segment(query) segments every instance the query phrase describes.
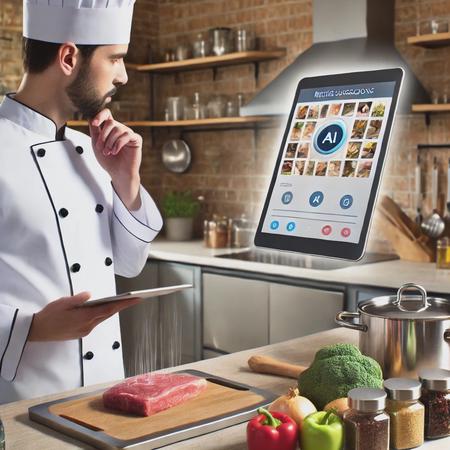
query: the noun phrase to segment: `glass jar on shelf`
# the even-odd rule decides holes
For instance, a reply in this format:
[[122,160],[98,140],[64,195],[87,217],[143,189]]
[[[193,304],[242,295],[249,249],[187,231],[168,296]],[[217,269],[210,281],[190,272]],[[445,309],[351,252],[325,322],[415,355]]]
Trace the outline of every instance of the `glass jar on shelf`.
[[234,30],[234,43],[235,51],[240,52],[244,52],[248,51],[255,50],[255,36],[254,31],[247,28],[238,28]]
[[186,100],[184,96],[174,96],[172,97],[168,97],[166,102],[166,106],[167,112],[166,116],[169,121],[175,121],[182,120],[184,116],[184,108]]
[[211,36],[212,48],[212,53],[217,56],[221,56],[225,54],[229,53],[233,50],[232,35],[232,29],[225,27],[219,27],[208,30]]
[[211,41],[209,36],[205,33],[198,33],[192,44],[193,56],[195,58],[199,58],[209,56],[211,52]]
[[199,92],[195,92],[191,98],[189,102],[185,107],[184,112],[184,118],[187,120],[196,120],[205,119],[207,116],[207,109],[203,97]]
[[395,450],[404,450],[414,448],[420,446],[424,443],[424,406],[419,400],[421,393],[421,383],[416,380],[401,378],[389,378],[384,383],[384,387],[387,393],[386,411],[390,417],[390,438],[391,448]]
[[229,98],[226,103],[226,116],[229,117],[236,117],[239,115],[238,110],[238,106],[237,99],[235,98]]
[[422,384],[422,394],[420,400],[424,405],[425,409],[425,437],[428,439],[440,438],[450,436],[450,370],[438,369],[425,369],[419,372],[419,378]]
[[217,94],[212,96],[209,100],[207,105],[208,117],[213,118],[220,118],[226,116],[227,98],[226,96]]

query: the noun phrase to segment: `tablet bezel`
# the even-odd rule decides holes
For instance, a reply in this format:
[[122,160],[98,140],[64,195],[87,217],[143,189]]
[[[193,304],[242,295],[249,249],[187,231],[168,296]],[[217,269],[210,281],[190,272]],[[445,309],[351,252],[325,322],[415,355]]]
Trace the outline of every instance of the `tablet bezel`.
[[[359,260],[364,254],[374,206],[378,195],[381,178],[385,164],[387,150],[391,136],[391,131],[397,107],[404,72],[402,68],[392,68],[379,70],[338,74],[304,78],[299,81],[295,94],[273,173],[254,240],[254,244],[260,247],[290,251],[349,260]],[[380,82],[395,82],[390,111],[387,118],[385,131],[380,149],[379,159],[371,188],[368,205],[364,219],[359,241],[357,243],[332,241],[321,239],[282,235],[264,232],[262,230],[267,211],[278,174],[278,170],[289,134],[291,122],[297,106],[300,90],[305,89],[357,84],[374,83]]]
[[82,307],[90,307],[104,305],[104,304],[118,301],[135,299],[139,299],[143,301],[178,292],[185,289],[192,288],[192,284],[180,284],[182,285],[163,286],[165,287],[151,288],[142,290],[134,291],[101,298],[89,300],[79,306]]

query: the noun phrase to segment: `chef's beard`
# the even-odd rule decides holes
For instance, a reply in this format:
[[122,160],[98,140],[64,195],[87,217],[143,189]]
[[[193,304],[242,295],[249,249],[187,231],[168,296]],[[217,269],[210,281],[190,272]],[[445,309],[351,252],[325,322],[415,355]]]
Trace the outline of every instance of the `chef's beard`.
[[66,89],[66,91],[71,101],[77,110],[85,118],[89,120],[93,118],[106,107],[108,97],[112,97],[117,91],[117,87],[102,96],[92,84],[89,69],[89,64],[86,64],[81,67],[80,71],[75,79]]

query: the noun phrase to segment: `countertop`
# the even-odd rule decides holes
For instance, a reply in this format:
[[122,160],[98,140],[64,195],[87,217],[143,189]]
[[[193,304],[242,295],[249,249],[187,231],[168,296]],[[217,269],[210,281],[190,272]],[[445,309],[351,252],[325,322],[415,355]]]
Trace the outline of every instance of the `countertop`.
[[[247,361],[250,356],[256,354],[266,354],[293,363],[307,365],[311,362],[316,351],[323,346],[338,342],[346,342],[356,344],[357,334],[349,330],[339,328],[280,343],[181,366],[173,369],[177,370],[190,368],[207,372],[219,376],[251,385],[280,394],[286,392],[288,388],[294,385],[296,381],[275,376],[256,374],[249,371]],[[39,424],[30,421],[28,417],[28,407],[59,398],[93,391],[108,386],[103,384],[70,391],[65,393],[12,403],[0,407],[0,416],[5,424],[7,450],[44,450],[91,449],[91,447]],[[246,450],[246,444],[245,423],[164,447],[176,450]],[[442,450],[450,447],[450,438],[427,442],[422,448],[426,450]]]
[[333,270],[317,270],[262,263],[215,257],[217,255],[239,251],[243,251],[245,249],[212,249],[206,248],[201,240],[181,242],[174,242],[158,239],[151,244],[150,257],[161,260],[205,266],[283,276],[309,280],[326,281],[331,283],[370,286],[379,288],[384,287],[397,289],[403,284],[411,282],[422,285],[427,291],[435,293],[450,294],[450,270],[437,269],[435,263],[421,263],[398,260],[368,264]]

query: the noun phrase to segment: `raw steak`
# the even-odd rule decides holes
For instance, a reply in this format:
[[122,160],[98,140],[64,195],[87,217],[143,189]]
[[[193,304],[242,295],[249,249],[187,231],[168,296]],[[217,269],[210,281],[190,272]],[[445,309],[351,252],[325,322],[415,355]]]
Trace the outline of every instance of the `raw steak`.
[[143,416],[149,416],[182,403],[197,396],[206,389],[207,385],[206,379],[186,374],[158,374],[148,373],[126,379],[126,380],[112,387],[103,393],[103,402],[105,407]]

